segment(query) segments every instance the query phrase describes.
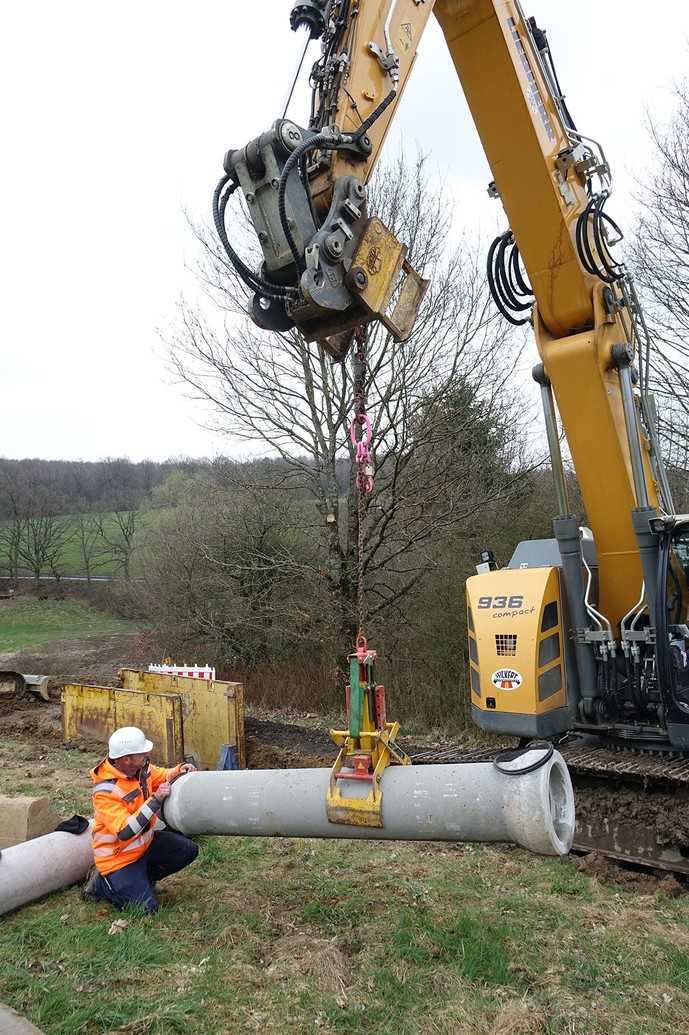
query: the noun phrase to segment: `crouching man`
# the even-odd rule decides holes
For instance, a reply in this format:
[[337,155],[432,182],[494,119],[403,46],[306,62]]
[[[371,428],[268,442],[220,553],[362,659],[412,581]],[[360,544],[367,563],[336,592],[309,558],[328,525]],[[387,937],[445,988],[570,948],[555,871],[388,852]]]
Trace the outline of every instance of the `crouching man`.
[[91,771],[93,786],[94,823],[92,833],[95,867],[84,888],[84,897],[94,901],[104,899],[121,909],[129,903],[139,904],[150,914],[159,906],[152,885],[189,865],[198,855],[198,847],[194,842],[180,834],[166,829],[156,829],[162,804],[170,792],[170,783],[180,775],[194,771],[194,765],[184,764],[168,770],[150,764],[149,755],[153,745],[137,727],[124,727],[115,731],[109,739],[108,756]]

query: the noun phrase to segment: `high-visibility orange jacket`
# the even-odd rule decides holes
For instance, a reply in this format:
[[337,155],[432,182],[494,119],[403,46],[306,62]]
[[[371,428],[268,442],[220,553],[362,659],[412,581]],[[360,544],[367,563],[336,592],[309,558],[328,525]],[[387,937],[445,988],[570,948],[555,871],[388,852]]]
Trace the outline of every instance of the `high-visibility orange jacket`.
[[106,875],[134,862],[146,852],[151,843],[161,804],[152,794],[161,783],[176,778],[179,774],[180,766],[168,769],[150,765],[141,770],[136,777],[127,777],[106,757],[90,773],[94,786],[92,791],[94,812],[94,824],[92,830],[92,841],[95,863],[100,873]]

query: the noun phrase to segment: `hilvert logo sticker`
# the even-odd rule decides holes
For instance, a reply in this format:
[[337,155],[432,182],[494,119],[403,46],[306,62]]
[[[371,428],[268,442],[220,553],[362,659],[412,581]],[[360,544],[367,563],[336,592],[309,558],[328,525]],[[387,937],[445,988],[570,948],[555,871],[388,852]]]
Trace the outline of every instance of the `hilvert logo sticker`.
[[508,668],[500,668],[492,674],[491,680],[493,684],[497,689],[510,690],[514,690],[521,686],[523,680],[521,675],[518,671]]

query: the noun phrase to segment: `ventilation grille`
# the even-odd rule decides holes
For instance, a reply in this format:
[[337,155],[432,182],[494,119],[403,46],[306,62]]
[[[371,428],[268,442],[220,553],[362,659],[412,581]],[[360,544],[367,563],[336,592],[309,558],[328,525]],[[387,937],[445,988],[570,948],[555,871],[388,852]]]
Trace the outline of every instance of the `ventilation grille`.
[[498,656],[516,656],[517,650],[517,634],[495,634],[496,648],[496,652]]

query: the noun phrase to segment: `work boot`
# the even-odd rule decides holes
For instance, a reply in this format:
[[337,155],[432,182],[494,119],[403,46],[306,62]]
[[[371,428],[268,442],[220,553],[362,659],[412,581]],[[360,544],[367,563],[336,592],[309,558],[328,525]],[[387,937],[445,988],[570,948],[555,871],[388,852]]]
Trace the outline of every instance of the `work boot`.
[[84,901],[88,901],[95,902],[100,901],[102,897],[100,893],[100,875],[95,865],[89,869],[85,882],[82,887],[81,894]]

